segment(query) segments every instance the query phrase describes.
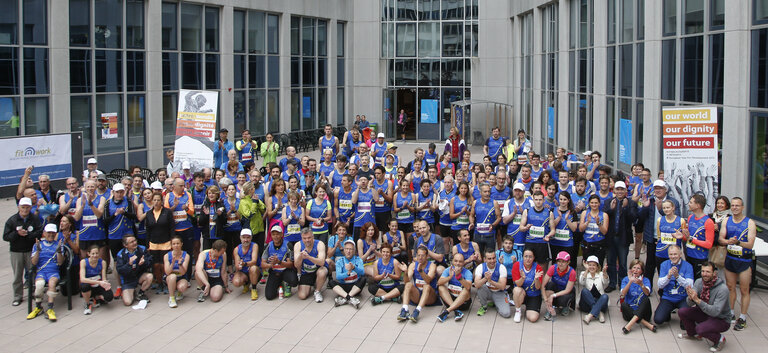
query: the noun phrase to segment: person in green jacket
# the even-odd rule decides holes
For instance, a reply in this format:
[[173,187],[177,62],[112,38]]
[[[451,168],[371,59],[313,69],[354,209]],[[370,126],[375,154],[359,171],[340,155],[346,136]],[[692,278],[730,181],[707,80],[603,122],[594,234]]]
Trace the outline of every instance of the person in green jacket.
[[253,235],[253,240],[259,247],[259,249],[264,249],[265,235],[265,228],[263,216],[266,208],[265,204],[257,198],[253,199],[255,188],[252,182],[247,182],[243,185],[239,211],[241,216],[249,220],[249,224]]
[[274,137],[271,133],[267,133],[265,142],[261,144],[261,149],[260,153],[263,159],[263,164],[266,165],[271,162],[272,163],[277,163],[276,159],[278,155],[279,149],[279,144],[274,141]]

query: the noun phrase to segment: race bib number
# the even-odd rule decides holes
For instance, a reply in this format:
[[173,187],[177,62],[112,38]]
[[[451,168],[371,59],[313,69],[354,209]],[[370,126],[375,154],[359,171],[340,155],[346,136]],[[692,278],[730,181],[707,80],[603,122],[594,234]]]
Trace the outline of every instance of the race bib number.
[[465,215],[460,215],[456,220],[458,225],[468,225],[469,223],[469,216]]
[[463,289],[463,287],[462,286],[454,285],[449,283],[447,286],[452,295],[456,296],[460,295]]
[[287,227],[287,234],[293,234],[300,233],[300,225],[296,224],[289,224]]
[[397,219],[408,219],[411,215],[410,211],[407,209],[403,209],[397,213]]
[[174,221],[177,223],[184,221],[187,217],[187,215],[185,211],[174,211],[173,213]]
[[393,286],[395,283],[393,279],[389,277],[386,277],[379,282],[379,283],[381,286],[388,287]]
[[220,277],[220,269],[206,269],[207,274],[208,272],[209,277]]
[[414,284],[417,288],[422,289],[426,283],[423,279],[415,279],[414,282]]
[[239,217],[237,213],[232,213],[227,215],[227,225],[232,225],[238,222],[239,222]]
[[695,249],[697,246],[693,243],[693,239],[689,237],[686,243],[686,247],[691,249]]
[[519,226],[521,222],[522,218],[522,214],[520,213],[518,213],[513,219],[512,225],[513,224]]
[[532,226],[529,230],[529,234],[531,238],[543,238],[545,235],[545,228],[542,226]]
[[362,213],[369,213],[371,210],[371,203],[369,202],[359,202],[358,205],[358,211]]
[[242,161],[250,161],[252,158],[252,153],[242,153]]
[[376,207],[382,207],[386,206],[384,197],[380,195],[378,198],[377,202],[375,204]]
[[662,232],[660,235],[660,239],[661,243],[668,245],[674,244],[676,243],[676,239],[674,238],[673,233],[668,233]]
[[727,252],[732,255],[737,256],[742,256],[743,254],[743,247],[734,244],[730,244],[728,245],[727,246]]
[[324,228],[324,223],[320,221],[316,222],[313,222],[312,224],[312,228],[315,229],[320,230]]
[[478,223],[476,228],[478,232],[485,233],[487,233],[491,231],[491,224],[487,223]]
[[196,214],[199,214],[202,208],[202,204],[195,204],[194,206],[194,210]]
[[356,272],[352,272],[346,276],[344,280],[345,283],[352,283],[358,280],[358,276]]
[[302,268],[304,272],[308,273],[312,273],[316,271],[317,269],[317,265],[313,263],[311,264],[303,263]]
[[506,203],[506,200],[496,200],[495,203],[496,203],[498,207],[503,208],[505,203]]
[[98,218],[94,215],[83,215],[82,218],[82,225],[86,227],[95,226],[97,226],[98,222]]
[[352,201],[350,200],[339,200],[339,208],[342,209],[347,210],[351,210],[352,208]]
[[[98,281],[102,280],[101,279],[101,276],[99,275],[97,276],[88,277],[89,280]],[[91,287],[95,287],[94,288],[99,286],[99,284],[91,284]]]
[[564,229],[556,229],[554,237],[554,239],[562,241],[566,241],[570,240],[570,233],[568,230]]

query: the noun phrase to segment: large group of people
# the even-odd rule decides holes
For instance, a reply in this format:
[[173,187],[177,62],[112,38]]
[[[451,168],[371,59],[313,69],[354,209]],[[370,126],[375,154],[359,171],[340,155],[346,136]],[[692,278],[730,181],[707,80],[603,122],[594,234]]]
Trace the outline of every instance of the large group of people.
[[[743,212],[743,199],[718,197],[712,215],[704,214],[708,201],[698,193],[683,201],[668,196],[668,184],[661,178],[651,181],[651,171],[638,162],[627,176],[602,163],[599,151],[586,152],[583,159],[560,148],[544,157],[534,152],[522,129],[513,140],[503,137],[495,127],[486,141],[482,156],[474,157],[454,128],[440,153],[433,142],[426,151],[417,147],[412,158],[397,155],[397,145],[385,142],[384,133],[365,140],[355,127],[337,139],[328,125],[318,143],[322,158],[298,157],[292,145],[285,148],[286,157],[277,159],[280,148],[269,133],[259,152],[246,129],[234,144],[223,128],[214,147],[215,167],[192,171],[188,163],[175,161],[172,149],[166,154],[170,161],[151,184],[136,172],[110,187],[94,158],[81,176],[67,178],[65,191],[52,190],[48,176],[41,175],[35,185],[28,167],[17,191],[18,211],[7,220],[3,238],[9,242],[13,273],[13,305],[21,304],[24,273],[35,267],[34,298],[36,305],[28,320],[42,313],[42,300],[47,295],[47,317],[56,321],[53,305],[62,271],[64,247],[72,249],[85,314],[117,297],[126,305],[149,300],[149,291],[168,296],[168,306],[175,309],[190,287],[198,286],[197,301],[219,301],[231,291],[230,283],[257,301],[260,291],[267,300],[293,296],[322,302],[329,289],[337,306],[361,307],[361,294],[367,286],[372,306],[391,301],[403,305],[397,320],[417,322],[424,306],[443,305],[437,320],[462,319],[475,298],[478,316],[494,309],[502,317],[520,321],[554,320],[579,308],[587,325],[594,320],[605,323],[610,293],[618,289],[625,334],[637,323],[654,332],[678,313],[683,339],[709,339],[713,350],[722,349],[726,329],[745,330],[756,226]],[[714,246],[727,247],[724,268],[719,269],[707,259]],[[655,286],[660,302],[654,310],[650,301]],[[684,206],[692,213],[686,220],[679,215]],[[256,154],[263,156],[263,168],[256,168]],[[739,292],[741,307],[734,308]]]

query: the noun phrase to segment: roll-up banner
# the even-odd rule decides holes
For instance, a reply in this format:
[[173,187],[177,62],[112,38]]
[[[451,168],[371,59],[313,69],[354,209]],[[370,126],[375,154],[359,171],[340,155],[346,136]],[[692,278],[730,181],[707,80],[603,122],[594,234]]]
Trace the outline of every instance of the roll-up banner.
[[[708,214],[713,211],[718,187],[718,140],[717,107],[695,107],[687,106],[685,107],[663,107],[662,112],[663,165],[669,196],[679,201],[681,205],[686,205],[693,195],[699,193],[706,197],[707,203],[704,212]],[[688,207],[682,206],[682,213],[686,218],[688,214]]]
[[216,137],[216,130],[218,95],[216,91],[203,91],[181,90],[177,116],[175,150],[175,161],[180,162],[186,161],[190,163],[192,173],[206,167],[212,167],[213,159],[213,143]]

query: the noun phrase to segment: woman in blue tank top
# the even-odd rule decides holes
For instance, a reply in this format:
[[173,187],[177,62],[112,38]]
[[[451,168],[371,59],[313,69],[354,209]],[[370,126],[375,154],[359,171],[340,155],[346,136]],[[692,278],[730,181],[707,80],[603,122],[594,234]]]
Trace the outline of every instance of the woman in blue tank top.
[[315,188],[315,199],[310,199],[307,204],[305,216],[306,222],[310,223],[315,239],[321,240],[324,244],[328,242],[329,230],[329,225],[332,219],[332,211],[331,204],[327,197],[326,188],[319,186]]
[[457,244],[452,247],[452,253],[454,257],[457,253],[463,255],[464,259],[462,266],[470,271],[474,271],[475,266],[482,261],[478,244],[470,239],[469,231],[465,230],[460,230],[458,235],[459,241]]
[[605,236],[608,230],[608,218],[607,214],[599,210],[600,201],[599,196],[592,194],[588,200],[588,208],[582,212],[579,225],[579,230],[584,233],[582,245],[582,254],[586,257],[593,255],[597,256],[601,265],[606,255]]
[[416,210],[418,219],[426,221],[429,226],[431,231],[434,231],[434,225],[435,221],[434,216],[434,212],[437,207],[437,201],[434,193],[431,188],[432,183],[427,179],[421,181],[419,191],[416,195],[417,197],[417,201]]
[[290,247],[292,244],[301,240],[300,232],[305,223],[305,214],[302,208],[299,204],[299,195],[295,192],[291,192],[287,194],[288,199],[288,203],[283,209],[281,218],[285,228],[285,236],[284,240],[289,243]]
[[100,220],[104,210],[102,203],[105,200],[95,195],[96,185],[92,180],[87,180],[84,185],[85,190],[78,199],[75,214],[75,220],[79,221],[80,227],[78,231],[78,236],[81,241],[97,241],[104,240],[106,236],[102,223]]
[[187,275],[187,271],[190,261],[190,255],[181,249],[183,244],[181,237],[175,235],[171,240],[171,250],[163,257],[164,269],[164,279],[167,284],[169,295],[169,307],[173,308],[177,307],[177,300],[183,298],[184,291],[188,289],[190,285]]
[[409,187],[409,181],[404,179],[399,182],[400,189],[395,195],[393,209],[398,224],[398,228],[403,231],[408,238],[413,232],[413,227],[415,208],[416,201]]
[[569,193],[560,193],[558,197],[560,205],[556,207],[554,212],[555,220],[555,232],[553,236],[550,240],[550,247],[551,255],[555,255],[562,251],[567,252],[570,256],[570,266],[576,269],[576,260],[577,254],[575,250],[573,232],[578,231],[578,223],[577,214],[574,209]]
[[372,281],[368,286],[368,290],[371,295],[371,305],[377,305],[389,301],[395,301],[400,302],[400,297],[404,290],[404,286],[400,281],[402,273],[401,264],[398,260],[392,257],[392,253],[393,249],[390,243],[382,243],[380,251],[381,257],[376,261],[376,265],[372,266],[373,274],[371,277]]
[[[227,244],[227,252],[231,253],[234,248],[234,245],[242,228],[239,210],[240,204],[240,200],[237,196],[237,191],[234,184],[229,184],[226,189],[226,197],[222,198],[222,202],[226,219],[225,223],[223,227],[222,238]],[[230,256],[227,263],[228,267],[232,265],[232,258]]]
[[388,222],[389,230],[383,234],[382,240],[382,244],[388,244],[392,247],[391,256],[401,262],[405,263],[408,261],[407,252],[407,239],[404,233],[399,229],[397,219],[392,219]]
[[79,266],[79,273],[80,291],[82,295],[84,303],[84,315],[90,315],[94,306],[91,299],[99,303],[105,303],[113,300],[113,293],[111,290],[111,285],[107,280],[107,267],[104,262],[100,257],[99,248],[97,244],[93,244],[86,250],[87,256],[80,261]]
[[656,239],[657,237],[656,247],[655,251],[657,260],[656,271],[660,268],[662,262],[669,259],[668,250],[669,246],[676,245],[682,248],[682,229],[686,227],[686,222],[681,217],[674,214],[675,206],[669,199],[662,203],[662,211],[665,215],[657,220]]
[[469,206],[471,202],[471,197],[469,193],[469,184],[465,181],[461,181],[458,186],[457,192],[456,196],[450,199],[450,217],[452,221],[451,228],[451,236],[453,239],[454,243],[459,243],[458,232],[463,229],[468,229],[469,225],[469,219],[470,211]]

